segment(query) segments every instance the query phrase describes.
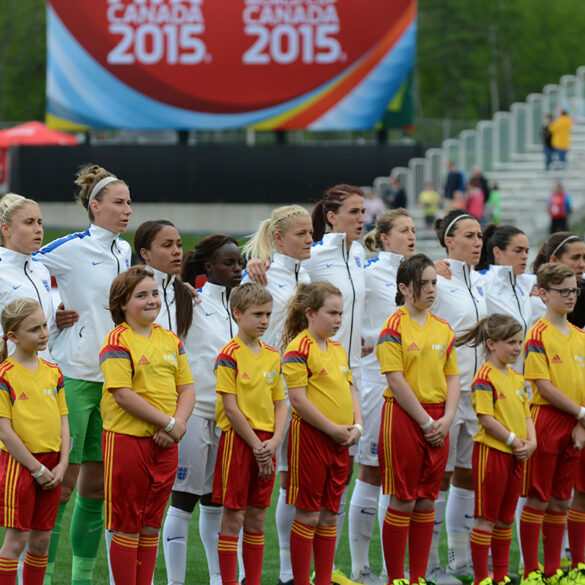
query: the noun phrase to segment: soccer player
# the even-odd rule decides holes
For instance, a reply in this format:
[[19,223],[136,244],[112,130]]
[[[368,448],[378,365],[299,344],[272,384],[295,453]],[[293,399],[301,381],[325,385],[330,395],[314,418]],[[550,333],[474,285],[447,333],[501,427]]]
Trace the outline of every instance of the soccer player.
[[216,389],[219,396],[216,408],[217,425],[223,430],[218,449],[213,488],[213,501],[224,506],[218,546],[219,561],[223,585],[236,585],[237,543],[240,530],[244,527],[242,551],[247,585],[260,585],[264,547],[264,530],[266,511],[270,504],[275,477],[276,453],[282,440],[287,418],[287,408],[282,382],[281,360],[279,352],[260,341],[268,326],[272,309],[272,298],[269,292],[256,283],[248,283],[235,288],[230,295],[230,308],[238,326],[238,333],[219,353],[216,363]]

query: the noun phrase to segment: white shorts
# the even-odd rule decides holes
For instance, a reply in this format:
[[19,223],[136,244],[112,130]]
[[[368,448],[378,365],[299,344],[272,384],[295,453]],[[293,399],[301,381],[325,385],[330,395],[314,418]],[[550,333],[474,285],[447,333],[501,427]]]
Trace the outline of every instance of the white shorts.
[[[353,382],[353,386],[361,406],[361,370],[359,365],[351,370]],[[349,453],[350,457],[355,457],[358,453],[359,443],[352,445],[349,449]]]
[[362,386],[362,399],[361,404],[364,423],[364,432],[358,444],[359,448],[358,455],[358,462],[363,465],[379,467],[378,452],[378,445],[381,422],[381,417],[383,405],[385,400],[383,394],[387,386],[385,381],[378,376],[376,380],[364,376]]
[[450,429],[449,438],[450,444],[448,460],[446,468],[446,472],[452,472],[455,467],[466,469],[472,469],[473,436],[478,432],[478,423],[476,414],[472,406],[471,391],[463,391],[461,394],[454,421]]
[[212,493],[214,472],[218,446],[221,432],[216,425],[216,421],[212,419],[206,419],[193,413],[186,423],[186,433],[179,444],[178,465],[177,473],[173,489],[175,491],[186,492],[201,496]]

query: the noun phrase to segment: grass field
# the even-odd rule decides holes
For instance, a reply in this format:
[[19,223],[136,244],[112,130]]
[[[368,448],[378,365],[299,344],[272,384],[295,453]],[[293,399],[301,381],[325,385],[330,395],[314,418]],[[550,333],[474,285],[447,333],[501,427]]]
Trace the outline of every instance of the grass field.
[[[206,561],[198,530],[198,506],[191,521],[188,551],[188,557],[186,585],[203,585],[209,581]],[[275,487],[272,500],[272,505],[268,511],[265,534],[265,549],[262,582],[268,585],[276,585],[278,581],[279,560],[277,536],[274,517],[276,503],[279,490]],[[69,528],[72,506],[70,502],[64,518],[60,547],[53,580],[54,585],[61,585],[71,582],[71,555],[69,535]],[[346,519],[343,536],[336,557],[336,566],[348,575],[351,568]],[[105,553],[105,546],[102,542],[94,575],[94,585],[105,585],[109,583]],[[370,549],[370,559],[373,570],[379,573],[381,569],[381,546],[377,527],[376,526]],[[162,547],[160,548],[155,573],[155,585],[164,585],[167,581]],[[516,572],[519,557],[515,534],[514,536],[511,555],[511,572]],[[441,539],[441,559],[446,563],[446,537],[443,532]]]

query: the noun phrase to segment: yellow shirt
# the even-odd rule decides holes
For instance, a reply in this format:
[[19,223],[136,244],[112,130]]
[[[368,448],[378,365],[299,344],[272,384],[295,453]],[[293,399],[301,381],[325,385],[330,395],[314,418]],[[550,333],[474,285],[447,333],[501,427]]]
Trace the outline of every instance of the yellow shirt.
[[134,333],[128,324],[123,323],[110,332],[103,344],[100,354],[100,365],[104,378],[101,407],[104,430],[139,437],[150,437],[160,428],[134,416],[118,405],[113,397],[113,391],[120,388],[129,388],[158,410],[170,416],[175,415],[178,395],[176,387],[193,382],[186,356],[182,344],[175,334],[155,324],[149,338]]
[[[37,368],[34,372],[9,358],[0,365],[0,389],[5,391],[0,394],[0,417],[10,419],[14,431],[21,439],[31,453],[59,452],[61,448],[61,416],[68,414],[65,398],[62,373],[59,367],[40,358]],[[7,451],[6,447],[0,442],[0,449]]]
[[549,404],[539,393],[534,382],[539,379],[548,380],[558,389],[579,405],[583,405],[585,397],[585,332],[569,323],[570,331],[567,337],[563,334],[545,318],[541,318],[527,333],[524,345],[524,375],[526,379],[531,381],[533,396],[530,403],[537,405]]
[[438,205],[440,201],[440,196],[436,191],[432,190],[423,190],[419,195],[419,203],[424,206],[424,212],[425,216],[435,216],[437,212]]
[[[530,417],[528,395],[526,390],[524,377],[508,366],[506,374],[486,362],[479,369],[472,383],[472,403],[476,414],[491,415],[507,429],[521,439],[527,439],[527,430],[526,419]],[[512,448],[488,434],[479,423],[479,430],[474,437],[475,441],[508,453],[513,453]]]
[[563,150],[569,150],[571,142],[572,119],[567,115],[561,115],[549,125],[549,130],[552,134],[551,141],[552,148],[557,148]]
[[[376,351],[382,374],[395,371],[403,371],[405,379],[421,404],[436,404],[445,402],[447,395],[446,376],[459,374],[454,344],[455,336],[447,322],[428,312],[424,328],[412,319],[406,308],[400,307],[385,321],[377,342]],[[393,396],[388,386],[383,395],[388,398]]]
[[337,425],[351,425],[354,421],[353,401],[350,386],[353,383],[346,353],[340,344],[330,339],[327,340],[327,351],[321,350],[308,330],[304,330],[292,340],[286,348],[283,363],[283,371],[287,388],[306,388],[306,396],[318,409],[324,415]]
[[[222,348],[215,363],[216,389],[218,394],[232,394],[236,395],[238,407],[244,415],[252,429],[260,431],[274,432],[275,419],[274,410],[274,402],[285,399],[282,378],[282,370],[279,352],[259,340],[261,348],[259,353],[255,354],[236,336]],[[225,431],[232,428],[224,410],[223,400],[219,399],[216,404],[216,418],[218,427]]]

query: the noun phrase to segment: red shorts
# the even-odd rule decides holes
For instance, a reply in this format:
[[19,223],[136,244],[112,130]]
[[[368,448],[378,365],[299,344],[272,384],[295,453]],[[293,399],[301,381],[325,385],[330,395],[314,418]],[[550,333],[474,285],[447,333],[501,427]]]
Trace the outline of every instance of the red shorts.
[[581,492],[585,493],[585,457],[582,450],[575,479],[575,490]]
[[[53,530],[61,493],[61,485],[49,490],[43,490],[36,480],[31,476],[29,470],[16,461],[8,452],[1,450],[0,455],[0,485],[4,487],[0,488],[0,514],[1,526],[18,529],[22,531],[37,530]],[[51,470],[59,463],[60,454],[55,452],[34,454],[37,460]]]
[[288,443],[288,464],[289,468],[287,492],[287,503],[304,510],[313,511],[319,511],[324,508],[336,514],[338,513],[342,494],[346,486],[349,467],[349,449],[341,446],[330,437],[305,421],[295,414],[291,420]]
[[[434,500],[438,497],[449,453],[449,441],[447,436],[442,447],[432,447],[424,438],[423,432],[420,427],[400,406],[396,400],[386,398],[383,408],[378,448],[378,455],[382,477],[383,494],[393,494],[401,500],[412,501],[421,498]],[[434,420],[443,417],[445,405],[441,404],[422,404],[423,408]]]
[[102,438],[102,449],[104,465],[105,515],[106,529],[132,534],[140,533],[145,526],[160,528],[164,512],[173,487],[178,464],[178,445],[167,448],[160,448],[151,437],[136,437],[104,430]]
[[475,442],[473,449],[472,462],[475,493],[475,517],[481,517],[495,523],[499,521],[512,525],[517,502],[521,494],[525,463],[516,459],[512,454],[504,452],[481,443]]
[[[275,475],[268,479],[260,479],[259,474],[259,468],[252,449],[234,430],[222,431],[218,449],[214,475],[212,501],[225,507],[236,510],[244,510],[249,506],[264,508],[270,507],[272,493],[275,479]],[[274,433],[254,430],[262,442],[270,439]],[[276,469],[276,458],[273,458],[273,463]]]
[[534,422],[538,444],[534,453],[528,461],[526,467],[526,483],[525,496],[536,498],[543,502],[548,502],[551,496],[562,500],[571,499],[581,453],[573,448],[573,443],[571,437],[572,430],[577,422],[575,418],[550,405],[532,405],[531,412]]

